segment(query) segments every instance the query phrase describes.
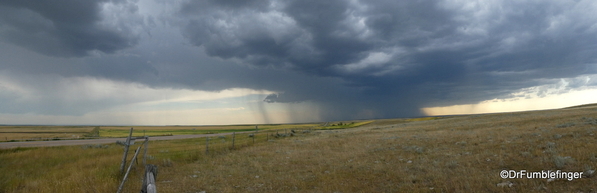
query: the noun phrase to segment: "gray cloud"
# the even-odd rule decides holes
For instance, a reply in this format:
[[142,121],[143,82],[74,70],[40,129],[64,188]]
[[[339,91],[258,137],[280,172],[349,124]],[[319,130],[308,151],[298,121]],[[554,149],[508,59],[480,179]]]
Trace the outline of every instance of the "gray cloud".
[[[49,1],[10,0],[0,2],[0,40],[6,41],[46,55],[65,57],[78,57],[87,55],[91,51],[99,51],[105,53],[111,53],[137,44],[137,37],[130,27],[108,22],[102,23],[105,19],[102,14],[102,6],[109,3],[116,4],[123,4],[126,9],[121,11],[132,13],[136,11],[134,5],[123,2],[63,0]],[[126,18],[119,18],[126,21]]]
[[[421,107],[475,103],[483,100],[512,97],[513,93],[525,88],[556,84],[562,78],[571,81],[560,92],[595,84],[593,79],[584,80],[581,76],[596,74],[597,30],[593,27],[597,19],[597,6],[591,1],[513,1],[481,2],[428,0],[424,1],[293,1],[257,1],[149,1],[151,7],[141,10],[139,4],[148,2],[79,1],[73,6],[81,9],[65,9],[60,2],[23,4],[27,1],[5,1],[0,4],[0,41],[0,50],[13,50],[3,55],[9,63],[0,64],[0,70],[15,71],[27,74],[53,74],[65,77],[97,77],[114,80],[140,83],[152,87],[185,88],[215,91],[231,88],[245,88],[269,90],[280,93],[266,97],[264,102],[292,103],[312,102],[318,105],[323,120],[419,116]],[[539,87],[538,97],[553,93],[550,86]],[[48,56],[40,56],[29,52],[12,49],[15,45]],[[55,58],[50,56],[71,57],[75,56],[80,58]]]
[[[185,35],[192,44],[204,48],[208,55],[225,59],[234,59],[257,66],[268,66],[281,69],[287,69],[317,76],[341,78],[342,82],[338,87],[349,88],[350,99],[344,101],[335,93],[324,91],[320,93],[296,87],[289,81],[283,95],[267,96],[266,102],[293,102],[310,99],[324,101],[329,104],[341,101],[357,105],[353,110],[370,106],[382,116],[405,115],[417,115],[416,109],[423,105],[439,105],[469,103],[499,97],[504,97],[519,89],[543,83],[541,79],[565,78],[594,73],[595,54],[596,31],[590,27],[597,18],[583,7],[597,8],[586,1],[574,2],[543,1],[539,2],[466,2],[472,6],[467,7],[457,2],[431,1],[402,2],[390,1],[273,1],[266,3],[260,0],[259,5],[237,4],[220,9],[206,10],[220,5],[205,3],[195,11],[194,6],[184,6],[183,15],[191,19],[182,27]],[[399,112],[400,106],[405,106],[408,111]],[[375,102],[383,100],[384,106]],[[322,97],[328,95],[337,96],[328,98]]]

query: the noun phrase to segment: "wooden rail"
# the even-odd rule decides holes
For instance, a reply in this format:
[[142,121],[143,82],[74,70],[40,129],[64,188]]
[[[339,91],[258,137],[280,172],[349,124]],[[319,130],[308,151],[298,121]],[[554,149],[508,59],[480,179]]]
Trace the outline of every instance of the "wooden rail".
[[120,184],[117,193],[121,192],[127,179],[134,162],[138,164],[139,163],[132,160],[137,160],[137,157],[140,152],[141,148],[144,147],[143,160],[143,164],[145,167],[145,171],[143,183],[141,190],[142,193],[157,193],[157,188],[155,183],[155,179],[157,175],[157,166],[151,164],[147,164],[146,160],[148,148],[149,137],[145,136],[141,137],[132,137],[133,129],[131,127],[129,134],[124,143],[116,142],[124,145],[124,154],[121,162],[120,171],[121,175],[124,171],[124,166],[126,165],[128,152],[131,145],[133,145],[135,140],[140,139],[145,139],[143,144],[138,147],[135,151],[134,155],[130,162],[130,163],[121,183]]

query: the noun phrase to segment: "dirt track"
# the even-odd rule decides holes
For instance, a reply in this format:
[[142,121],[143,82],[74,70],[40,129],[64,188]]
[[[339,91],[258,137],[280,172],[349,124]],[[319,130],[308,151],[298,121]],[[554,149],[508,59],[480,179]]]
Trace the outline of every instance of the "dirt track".
[[[0,149],[14,148],[19,147],[39,147],[62,146],[80,145],[95,144],[103,144],[116,143],[116,141],[125,141],[127,138],[104,138],[102,139],[98,139],[76,140],[68,140],[46,141],[39,141],[17,142],[4,142],[0,143]],[[159,140],[188,139],[189,138],[199,138],[209,136],[213,136],[232,135],[232,133],[219,133],[217,134],[211,134],[189,135],[162,136],[150,137],[149,138],[150,141]],[[247,133],[245,132],[236,132],[239,133]],[[251,130],[247,132],[252,132]]]

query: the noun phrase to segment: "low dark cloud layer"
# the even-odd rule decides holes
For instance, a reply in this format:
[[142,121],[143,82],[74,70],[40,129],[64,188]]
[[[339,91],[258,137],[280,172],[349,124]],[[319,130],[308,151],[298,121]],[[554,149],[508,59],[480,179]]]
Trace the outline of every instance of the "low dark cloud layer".
[[153,1],[148,2],[108,1],[4,1],[0,2],[0,42],[29,51],[14,51],[26,55],[8,59],[11,64],[0,64],[1,70],[35,74],[54,74],[65,77],[95,77],[142,84],[157,88],[184,88],[215,91],[232,88],[246,88],[279,92],[265,97],[264,104],[313,102],[318,105],[323,120],[420,116],[422,107],[477,103],[484,100],[510,97],[521,89],[556,83],[562,78],[575,79],[565,87],[571,89],[589,86],[591,82],[578,77],[597,73],[597,29],[594,25],[597,21],[597,4],[591,1],[444,1],[436,0],[414,1],[334,1],[289,0],[279,1],[206,0],[202,1]]
[[[26,48],[42,54],[62,57],[85,56],[91,51],[98,51],[106,53],[113,53],[119,50],[133,46],[137,43],[137,38],[130,35],[131,31],[125,28],[113,29],[100,23],[104,19],[100,13],[102,10],[101,6],[107,3],[126,4],[122,2],[94,1],[62,0],[51,1],[17,0],[0,1],[0,36],[3,40]],[[134,9],[129,9],[130,12],[134,12]]]
[[[355,100],[348,103],[357,105],[356,109],[370,106],[383,116],[406,115],[417,115],[416,109],[422,106],[470,103],[505,96],[519,89],[536,85],[540,79],[566,78],[595,73],[596,31],[592,26],[595,19],[589,10],[595,10],[593,3],[585,1],[574,2],[540,1],[493,2],[393,1],[279,1],[255,4],[240,4],[226,1],[232,5],[221,9],[208,9],[222,6],[204,1],[200,6],[193,1],[181,11],[183,16],[190,18],[183,28],[183,32],[193,45],[203,47],[210,56],[226,59],[236,59],[252,65],[288,69],[316,76],[337,77],[345,81],[337,86],[355,88],[349,97]],[[266,98],[267,102],[294,102],[307,99],[315,99],[322,95],[337,95],[333,93],[314,93],[307,90],[295,90],[293,84],[289,82],[286,94]],[[325,101],[332,104],[340,100],[338,95]],[[397,110],[404,106],[408,111]]]

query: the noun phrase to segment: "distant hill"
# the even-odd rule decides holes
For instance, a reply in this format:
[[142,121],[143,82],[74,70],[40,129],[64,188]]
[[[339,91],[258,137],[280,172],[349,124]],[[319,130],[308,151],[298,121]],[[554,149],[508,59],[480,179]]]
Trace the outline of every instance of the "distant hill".
[[586,104],[574,106],[562,108],[565,109],[571,109],[580,108],[584,108],[597,107],[597,103],[593,103],[589,104]]

